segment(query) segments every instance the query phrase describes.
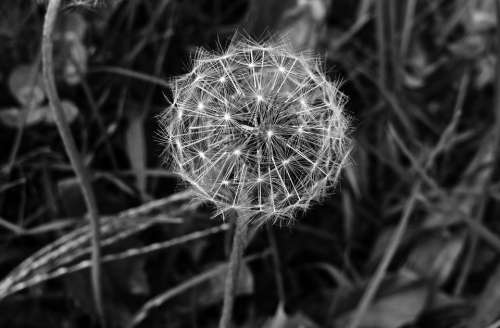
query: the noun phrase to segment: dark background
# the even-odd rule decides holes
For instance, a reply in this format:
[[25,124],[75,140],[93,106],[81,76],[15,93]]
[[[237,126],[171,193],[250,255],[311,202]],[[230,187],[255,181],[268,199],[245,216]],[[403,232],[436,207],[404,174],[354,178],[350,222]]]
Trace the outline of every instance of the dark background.
[[[176,194],[186,188],[162,166],[157,117],[167,106],[170,93],[164,82],[190,69],[190,61],[197,48],[224,49],[237,29],[257,39],[284,34],[293,46],[318,53],[331,80],[343,80],[342,91],[350,98],[346,108],[352,122],[351,136],[355,145],[351,161],[331,196],[289,225],[262,226],[251,238],[245,254],[253,257],[243,268],[235,318],[238,327],[346,327],[382,259],[390,250],[390,241],[400,221],[410,219],[395,254],[359,327],[457,327],[486,328],[500,317],[500,243],[498,163],[500,124],[500,75],[496,73],[500,34],[496,1],[435,0],[296,0],[218,0],[66,1],[58,17],[54,48],[57,89],[65,104],[74,138],[90,171],[101,215],[116,223],[103,237],[110,241],[103,254],[114,254],[221,225],[221,218],[211,218],[211,205],[192,203],[188,194],[178,200],[127,216],[118,212]],[[4,277],[36,251],[83,226],[86,230],[85,204],[50,111],[41,80],[40,40],[46,3],[25,0],[0,2],[0,277]],[[226,262],[230,243],[229,229],[161,250],[103,265],[105,308],[112,327],[126,327],[149,299],[189,282],[194,284],[151,310],[138,327],[216,327],[223,291],[223,272],[215,272],[199,283],[192,280]],[[97,327],[87,269],[37,284],[8,296],[0,300],[0,327]],[[39,266],[24,264],[27,272],[17,283],[75,265],[89,257],[89,241],[70,238],[72,248]],[[276,276],[281,276],[285,287],[284,300],[277,290]],[[182,223],[161,223],[159,216],[180,218]],[[126,230],[131,236],[113,241],[113,237]],[[137,228],[146,221],[151,227]]]

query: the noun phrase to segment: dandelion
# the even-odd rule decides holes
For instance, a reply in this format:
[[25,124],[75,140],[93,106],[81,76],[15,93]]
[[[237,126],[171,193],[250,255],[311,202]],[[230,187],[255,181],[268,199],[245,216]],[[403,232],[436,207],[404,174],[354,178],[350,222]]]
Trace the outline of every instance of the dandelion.
[[315,201],[321,199],[335,182],[347,157],[348,139],[346,135],[348,122],[343,111],[345,96],[340,92],[338,83],[327,80],[318,60],[295,52],[284,43],[256,42],[246,39],[232,41],[226,52],[219,53],[197,52],[192,71],[173,80],[173,102],[162,118],[166,148],[165,152],[179,176],[193,186],[198,197],[214,203],[219,214],[236,213],[233,246],[226,276],[224,302],[219,327],[226,328],[230,325],[238,272],[246,239],[248,221],[262,222],[294,219],[298,211],[304,211]]
[[336,181],[347,156],[348,140],[346,133],[348,129],[348,121],[343,111],[345,97],[339,90],[339,83],[327,80],[317,59],[296,53],[283,43],[264,42],[260,43],[246,39],[233,41],[227,50],[221,53],[198,52],[192,69],[189,73],[173,80],[173,102],[162,118],[165,135],[166,151],[173,168],[181,178],[193,186],[199,198],[214,203],[219,213],[225,213],[232,209],[250,219],[263,221],[268,220],[293,219],[299,211],[304,211],[310,206],[312,201],[319,200]]

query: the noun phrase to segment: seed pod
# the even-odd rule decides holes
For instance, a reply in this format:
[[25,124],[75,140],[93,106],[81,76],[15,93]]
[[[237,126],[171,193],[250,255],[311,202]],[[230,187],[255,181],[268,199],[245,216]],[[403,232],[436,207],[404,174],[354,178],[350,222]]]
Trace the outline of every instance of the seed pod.
[[339,91],[339,83],[328,81],[317,59],[297,53],[282,42],[257,42],[241,38],[232,42],[226,51],[219,53],[211,53],[201,50],[196,54],[192,71],[172,81],[173,97],[172,104],[161,117],[166,148],[164,153],[172,168],[184,180],[192,185],[201,199],[213,202],[221,213],[231,209],[235,209],[253,219],[264,220],[292,219],[298,211],[307,209],[313,200],[319,200],[335,182],[346,160],[349,140],[346,134],[349,125],[343,110],[346,97]]

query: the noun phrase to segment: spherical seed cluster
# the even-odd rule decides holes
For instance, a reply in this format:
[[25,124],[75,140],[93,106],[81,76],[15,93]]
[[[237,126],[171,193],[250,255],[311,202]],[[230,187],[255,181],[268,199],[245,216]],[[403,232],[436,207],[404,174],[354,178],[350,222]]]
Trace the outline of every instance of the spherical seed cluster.
[[215,54],[199,51],[194,61],[192,72],[173,80],[173,102],[162,117],[167,147],[165,153],[172,161],[174,169],[182,178],[193,186],[201,199],[212,201],[221,213],[233,208],[256,219],[291,219],[298,210],[305,210],[311,202],[324,195],[328,186],[335,182],[347,156],[348,139],[345,134],[349,125],[343,112],[345,97],[339,90],[338,84],[327,80],[317,60],[296,53],[283,44],[261,43],[248,40],[232,41],[226,52]]

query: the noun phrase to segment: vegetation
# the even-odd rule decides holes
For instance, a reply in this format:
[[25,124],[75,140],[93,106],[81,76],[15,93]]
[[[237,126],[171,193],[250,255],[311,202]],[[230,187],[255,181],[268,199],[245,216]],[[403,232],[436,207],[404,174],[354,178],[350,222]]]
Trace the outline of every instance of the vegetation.
[[[105,0],[0,1],[0,273],[0,327],[217,327],[221,313],[226,273],[233,272],[231,250],[234,217],[217,215],[220,205],[203,201],[162,162],[162,158],[176,158],[171,149],[164,150],[159,116],[181,95],[171,88],[173,79],[193,70],[192,58],[200,58],[200,47],[210,52],[228,49],[236,29],[258,40],[284,35],[293,48],[320,55],[329,81],[338,81],[349,101],[343,106],[353,129],[347,133],[355,145],[336,185],[322,202],[291,216],[295,220],[261,220],[247,229],[238,224],[240,245],[246,245],[235,277],[233,323],[235,327],[380,327],[497,328],[500,318],[500,226],[496,218],[500,196],[497,170],[500,145],[500,57],[499,1],[364,0],[354,1],[145,0],[141,1]],[[274,181],[285,189],[291,181]],[[325,148],[310,148],[308,156]]]

